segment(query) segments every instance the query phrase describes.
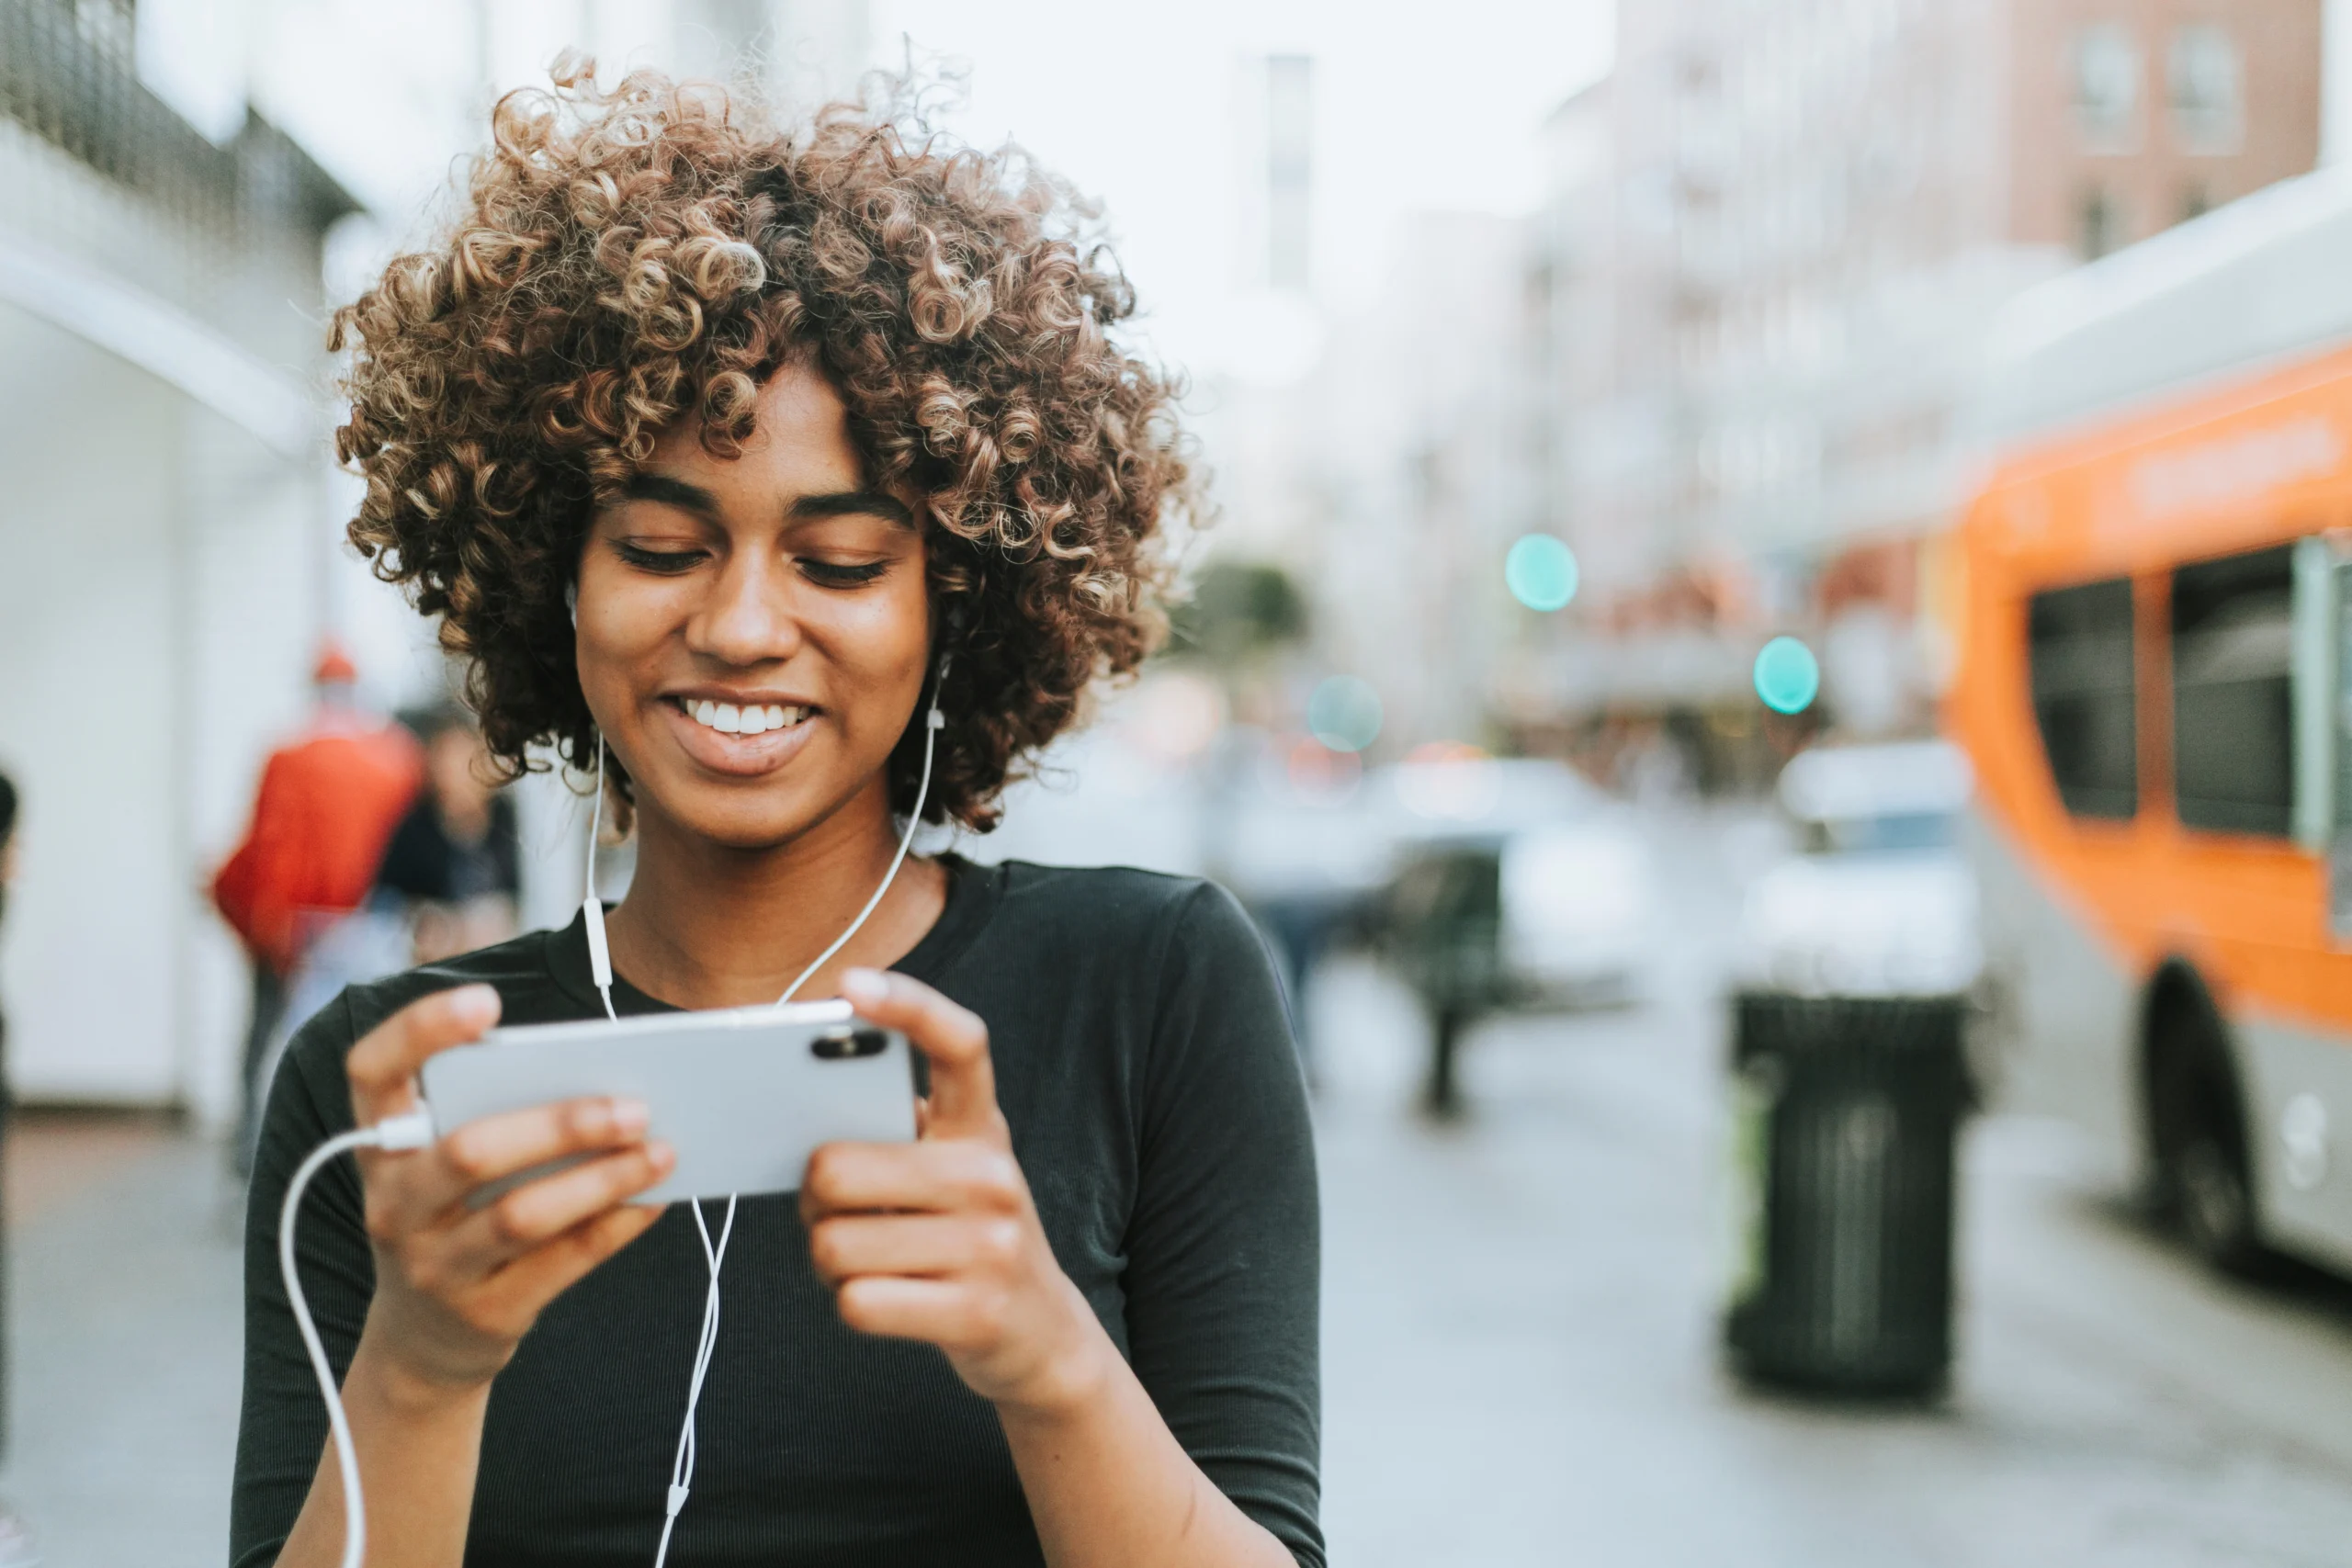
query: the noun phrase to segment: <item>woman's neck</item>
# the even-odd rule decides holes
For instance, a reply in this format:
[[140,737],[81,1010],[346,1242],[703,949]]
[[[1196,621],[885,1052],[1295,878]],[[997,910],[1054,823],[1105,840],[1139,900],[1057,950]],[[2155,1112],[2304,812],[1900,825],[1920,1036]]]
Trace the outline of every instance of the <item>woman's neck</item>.
[[[888,873],[899,840],[878,784],[786,843],[756,850],[735,849],[685,831],[655,812],[639,812],[637,865],[627,898],[609,916],[608,930],[616,971],[641,991],[678,1006],[699,1009],[771,1002],[854,921]],[[946,874],[935,863],[909,857],[874,914],[843,948],[801,987],[796,1000],[837,996],[839,976],[850,966],[884,966],[902,957],[935,922],[945,903]]]

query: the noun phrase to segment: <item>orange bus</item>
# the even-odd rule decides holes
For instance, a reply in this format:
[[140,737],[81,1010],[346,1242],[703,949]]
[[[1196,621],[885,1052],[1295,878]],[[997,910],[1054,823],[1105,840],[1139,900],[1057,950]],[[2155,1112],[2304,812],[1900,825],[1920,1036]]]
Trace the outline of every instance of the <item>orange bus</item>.
[[2287,184],[2036,289],[2009,311],[1978,414],[1997,459],[1958,528],[1953,603],[1958,659],[1946,720],[1977,770],[1977,807],[1972,828],[2005,1100],[2064,1115],[2087,1131],[2104,1170],[2160,1201],[2200,1253],[2228,1267],[2274,1248],[2352,1270],[2352,186],[2330,172]]

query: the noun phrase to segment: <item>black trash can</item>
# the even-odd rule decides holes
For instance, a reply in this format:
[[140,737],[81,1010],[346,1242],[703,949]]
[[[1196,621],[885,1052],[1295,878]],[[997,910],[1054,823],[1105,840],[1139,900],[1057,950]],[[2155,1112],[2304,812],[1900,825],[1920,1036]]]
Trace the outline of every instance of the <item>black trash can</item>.
[[1962,1039],[1965,1005],[1961,998],[1813,998],[1750,992],[1734,998],[1735,1178],[1742,1189],[1742,1255],[1724,1328],[1734,1368],[1756,1382],[1840,1393],[1928,1396],[1943,1389],[1951,1359],[1956,1132],[1972,1097]]

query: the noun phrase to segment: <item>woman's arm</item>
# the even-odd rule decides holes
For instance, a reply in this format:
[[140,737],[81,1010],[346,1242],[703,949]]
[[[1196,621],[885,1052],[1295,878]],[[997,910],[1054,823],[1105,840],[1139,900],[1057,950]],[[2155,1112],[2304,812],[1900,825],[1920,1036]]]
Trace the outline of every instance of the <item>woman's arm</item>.
[[1060,1399],[1030,1405],[999,1402],[999,1412],[1049,1562],[1059,1568],[1132,1563],[1139,1568],[1297,1568],[1293,1553],[1220,1491],[1179,1444],[1148,1393],[1080,1298],[1076,1303],[1099,1347],[1091,1359],[1099,1370],[1091,1382],[1079,1382]]
[[1157,1405],[1052,1256],[996,1101],[985,1026],[978,1017],[907,976],[853,971],[842,988],[863,1015],[907,1032],[930,1059],[932,1089],[916,1145],[829,1145],[813,1158],[801,1197],[817,1270],[837,1288],[843,1321],[865,1331],[939,1344],[967,1384],[997,1405],[1047,1559],[1057,1568],[1295,1568],[1293,1554],[1216,1486],[1177,1440]]
[[[367,1502],[370,1568],[457,1568],[464,1554],[490,1382],[547,1303],[649,1226],[657,1213],[625,1201],[667,1174],[669,1151],[645,1142],[643,1108],[594,1099],[475,1121],[421,1151],[361,1153],[359,1201],[322,1201],[297,1229],[305,1282],[318,1275],[317,1315],[332,1351],[351,1350],[342,1386]],[[249,1272],[248,1386],[234,1529],[241,1561],[322,1568],[342,1560],[345,1524],[341,1476],[310,1374],[291,1375],[300,1357],[283,1294],[257,1292],[258,1270]],[[480,985],[441,992],[406,1006],[351,1048],[346,1066],[354,1120],[366,1126],[414,1108],[413,1076],[432,1054],[478,1038],[499,1016],[497,992]],[[308,1491],[291,1524],[249,1517],[271,1506],[256,1494],[286,1483],[251,1476],[244,1449],[279,1442],[278,1423],[312,1434]],[[570,1155],[595,1157],[523,1186],[477,1210],[467,1196],[484,1183]],[[286,1162],[278,1160],[275,1181],[257,1182],[250,1247],[266,1228],[274,1275],[276,1216]]]
[[[359,1464],[369,1528],[367,1560],[371,1568],[451,1568],[463,1561],[489,1385],[452,1391],[409,1380],[385,1355],[372,1353],[364,1335],[341,1389]],[[343,1490],[332,1446],[325,1449],[300,1514],[276,1560],[282,1568],[337,1564],[342,1561],[345,1534]]]

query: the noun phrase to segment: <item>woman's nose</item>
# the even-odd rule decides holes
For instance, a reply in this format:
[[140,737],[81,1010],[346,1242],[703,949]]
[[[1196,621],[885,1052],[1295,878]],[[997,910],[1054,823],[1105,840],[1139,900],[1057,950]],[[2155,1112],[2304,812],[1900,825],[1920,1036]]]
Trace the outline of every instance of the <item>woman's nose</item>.
[[747,666],[789,659],[802,641],[797,618],[792,612],[790,589],[781,574],[765,564],[740,559],[729,562],[715,582],[710,597],[687,625],[687,641],[693,651],[730,666]]

